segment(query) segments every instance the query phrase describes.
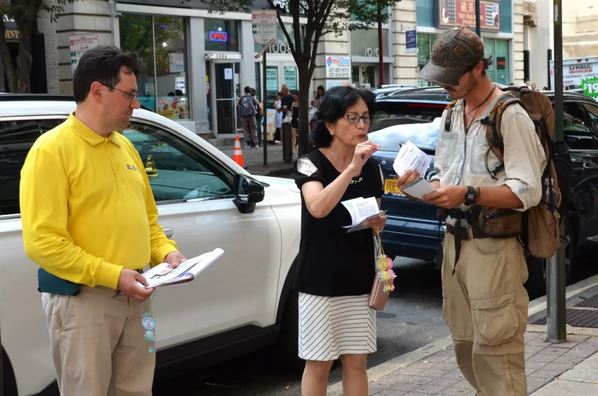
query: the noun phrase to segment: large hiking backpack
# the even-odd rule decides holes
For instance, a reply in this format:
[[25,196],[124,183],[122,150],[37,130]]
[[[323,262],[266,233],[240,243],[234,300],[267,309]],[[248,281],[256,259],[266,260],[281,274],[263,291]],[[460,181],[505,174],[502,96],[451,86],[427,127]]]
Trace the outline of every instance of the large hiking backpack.
[[[526,87],[509,87],[502,89],[509,93],[499,98],[487,117],[480,121],[486,127],[486,137],[489,147],[486,157],[485,166],[492,178],[496,180],[496,174],[504,168],[503,158],[504,148],[504,143],[501,131],[502,114],[509,105],[519,104],[525,109],[535,126],[535,130],[544,150],[547,162],[541,178],[542,186],[542,195],[539,204],[526,211],[522,218],[522,230],[521,239],[528,253],[534,257],[543,258],[548,258],[554,255],[560,246],[560,216],[559,211],[561,200],[561,193],[554,161],[554,152],[553,148],[555,124],[554,113],[551,100],[545,95],[537,91],[533,91]],[[491,150],[500,161],[500,165],[493,169],[488,167],[488,157]],[[453,105],[449,105],[446,120],[445,130],[449,132]]]
[[241,98],[239,107],[240,107],[239,111],[241,116],[248,117],[255,116],[257,112],[256,109],[254,101],[252,97],[248,95],[245,95]]

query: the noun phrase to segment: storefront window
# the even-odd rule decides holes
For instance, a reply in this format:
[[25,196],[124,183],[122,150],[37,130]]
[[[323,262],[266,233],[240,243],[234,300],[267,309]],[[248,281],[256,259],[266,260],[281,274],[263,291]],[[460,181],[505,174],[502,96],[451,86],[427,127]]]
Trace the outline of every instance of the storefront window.
[[239,51],[238,29],[238,25],[236,21],[228,20],[207,19],[204,21],[205,37],[205,51]]
[[[351,55],[353,56],[372,57],[377,59],[379,55],[378,51],[379,47],[378,37],[378,33],[377,29],[369,29],[367,30],[363,30],[351,31]],[[384,56],[391,56],[389,44],[388,29],[382,29],[383,47],[384,52],[383,53]]]
[[[435,41],[437,36],[433,34],[423,33],[417,33],[417,46],[418,50],[417,55],[418,66],[418,70],[420,70],[429,62],[432,47]],[[425,80],[419,79],[418,82],[418,86],[426,86],[433,85]]]
[[121,42],[122,49],[137,53],[144,64],[138,78],[138,95],[141,105],[146,108],[172,119],[190,119],[189,109],[188,90],[186,74],[187,74],[185,25],[183,17],[124,14],[119,18]]

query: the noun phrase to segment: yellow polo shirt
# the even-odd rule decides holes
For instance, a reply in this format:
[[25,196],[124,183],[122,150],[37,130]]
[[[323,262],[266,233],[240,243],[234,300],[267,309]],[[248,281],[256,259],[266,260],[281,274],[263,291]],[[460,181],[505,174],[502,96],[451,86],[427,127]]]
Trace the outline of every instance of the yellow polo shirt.
[[149,182],[141,159],[134,147],[122,134],[113,131],[107,139],[96,133],[71,114],[65,122],[38,138],[29,152],[21,172],[20,203],[24,245],[27,255],[43,269],[63,279],[93,287],[97,285],[116,289],[122,268],[140,269],[149,263],[160,263],[168,253],[176,250],[175,242],[167,239],[157,221],[158,213]]

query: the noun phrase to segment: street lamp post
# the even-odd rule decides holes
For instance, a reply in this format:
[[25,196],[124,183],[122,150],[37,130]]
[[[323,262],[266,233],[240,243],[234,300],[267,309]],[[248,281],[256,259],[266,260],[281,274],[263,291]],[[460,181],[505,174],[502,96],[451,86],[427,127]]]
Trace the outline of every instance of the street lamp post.
[[[547,341],[552,342],[562,342],[566,341],[565,283],[564,252],[565,247],[562,245],[556,255],[547,260]],[[557,158],[566,151],[566,147],[563,142],[563,94],[562,53],[562,7],[561,0],[554,0],[554,78],[555,84],[554,88],[555,100],[554,106],[555,114],[555,154]],[[564,220],[561,225],[561,228],[565,227]]]

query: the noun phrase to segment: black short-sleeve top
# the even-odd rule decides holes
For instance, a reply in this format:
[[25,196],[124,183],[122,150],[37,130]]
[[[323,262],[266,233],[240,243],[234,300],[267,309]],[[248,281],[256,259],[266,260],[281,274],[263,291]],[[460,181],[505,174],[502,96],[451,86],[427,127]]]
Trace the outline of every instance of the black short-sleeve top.
[[[343,226],[351,225],[350,214],[340,201],[326,217],[319,219],[313,217],[308,211],[302,194],[301,234],[298,275],[296,285],[300,292],[316,295],[329,296],[359,295],[371,292],[375,269],[373,237],[371,228],[349,233]],[[325,187],[336,179],[341,174],[320,151],[317,149],[298,159],[295,164],[295,181],[300,190],[305,182],[318,181]],[[364,165],[360,176],[354,178],[341,199],[343,201],[359,197],[382,197],[383,185],[381,169],[376,161],[370,158]]]

